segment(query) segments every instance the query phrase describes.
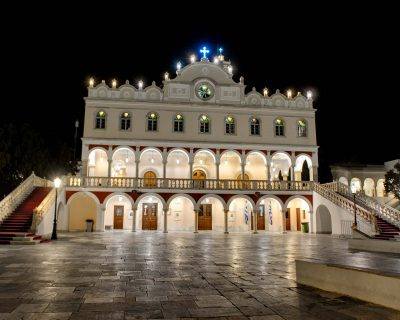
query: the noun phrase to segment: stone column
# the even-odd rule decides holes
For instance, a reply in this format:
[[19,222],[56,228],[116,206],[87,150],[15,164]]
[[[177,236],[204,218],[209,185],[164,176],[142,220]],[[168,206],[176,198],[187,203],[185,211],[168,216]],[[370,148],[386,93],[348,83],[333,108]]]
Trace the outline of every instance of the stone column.
[[82,159],[81,164],[81,168],[80,172],[81,176],[85,176],[84,177],[89,175],[88,170],[88,159]]
[[139,182],[138,184],[139,172],[139,165],[140,161],[138,158],[136,161],[135,159],[135,164],[136,166],[135,170],[136,184],[136,188],[138,188]]
[[132,232],[136,232],[136,210],[133,206],[132,209]]
[[108,175],[107,175],[109,179],[111,176],[111,171],[112,159],[108,159]]
[[293,164],[290,168],[290,171],[291,175],[290,173],[291,179],[291,181],[295,181],[295,175],[294,177],[295,171],[294,170],[294,166]]
[[310,219],[309,226],[309,233],[313,233],[314,230],[313,229],[314,225],[313,227],[313,213],[311,210],[309,213],[309,221]]
[[229,211],[228,209],[224,209],[224,234],[229,234],[228,227],[228,215]]
[[194,233],[198,233],[198,209],[195,209],[194,212],[195,217],[193,218],[195,218],[194,229]]
[[257,220],[258,216],[258,210],[254,210],[253,213],[253,233],[256,234],[258,233],[257,228],[257,224],[258,220],[257,222],[258,218]]
[[313,173],[312,171],[313,176],[312,178],[314,182],[318,182],[318,166],[313,166],[312,169]]
[[163,231],[164,233],[168,233],[167,226],[167,216],[168,208],[164,208],[163,210],[164,218],[163,216],[164,220],[164,227]]
[[282,219],[282,233],[286,233],[286,218],[285,213],[282,209],[281,213]]
[[100,213],[99,220],[96,227],[97,231],[101,231],[101,232],[105,231],[105,215],[106,207],[103,205],[101,205],[100,208]]
[[189,174],[188,179],[192,179],[193,177],[193,161],[190,161],[189,164],[190,169],[189,170]]

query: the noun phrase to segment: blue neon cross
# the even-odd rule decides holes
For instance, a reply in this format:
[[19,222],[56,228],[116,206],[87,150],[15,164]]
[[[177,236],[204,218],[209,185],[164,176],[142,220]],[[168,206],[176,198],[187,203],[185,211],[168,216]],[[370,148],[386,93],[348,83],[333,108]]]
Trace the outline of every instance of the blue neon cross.
[[203,54],[203,58],[206,59],[207,59],[207,56],[206,56],[209,52],[209,51],[205,46],[199,51]]

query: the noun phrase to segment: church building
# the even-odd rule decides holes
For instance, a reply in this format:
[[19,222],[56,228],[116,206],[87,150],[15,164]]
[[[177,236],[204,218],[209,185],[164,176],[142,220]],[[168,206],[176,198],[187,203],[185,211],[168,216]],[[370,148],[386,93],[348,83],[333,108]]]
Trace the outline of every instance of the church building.
[[209,230],[220,233],[273,231],[277,232],[300,231],[305,224],[312,233],[316,231],[316,224],[312,215],[313,210],[312,183],[318,180],[318,148],[316,140],[315,111],[311,91],[304,94],[290,90],[271,92],[266,88],[260,93],[254,88],[246,90],[245,80],[242,76],[235,81],[236,68],[224,56],[221,49],[214,57],[204,46],[199,57],[191,55],[186,65],[178,62],[174,74],[165,73],[160,86],[154,81],[147,87],[143,81],[133,84],[128,81],[120,85],[117,80],[97,82],[91,77],[85,102],[84,134],[82,140],[81,171],[79,175],[65,177],[63,182],[66,189],[64,214],[59,216],[59,228],[70,231],[84,230],[88,219],[94,220],[94,230],[104,231],[116,229],[202,232]]

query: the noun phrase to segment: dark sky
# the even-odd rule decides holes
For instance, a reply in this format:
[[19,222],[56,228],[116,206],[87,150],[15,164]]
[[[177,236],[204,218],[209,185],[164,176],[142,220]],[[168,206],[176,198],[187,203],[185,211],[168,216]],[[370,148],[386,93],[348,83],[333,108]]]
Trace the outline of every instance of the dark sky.
[[3,78],[6,82],[2,93],[11,92],[10,105],[3,104],[1,121],[28,122],[44,133],[49,144],[56,147],[61,140],[73,143],[74,119],[83,120],[85,86],[89,76],[108,81],[115,77],[121,83],[127,79],[133,82],[143,78],[147,85],[153,80],[160,84],[164,71],[174,72],[176,60],[185,61],[189,53],[197,51],[203,43],[215,49],[217,45],[224,47],[225,56],[230,59],[235,68],[235,80],[243,75],[249,91],[254,85],[260,91],[265,85],[271,90],[292,88],[296,91],[312,88],[316,91],[317,131],[322,176],[327,177],[327,165],[338,162],[355,161],[362,163],[378,163],[400,157],[399,120],[399,70],[398,27],[392,8],[341,5],[320,7],[303,2],[296,6],[288,5],[281,7],[245,3],[228,5],[198,2],[196,11],[185,4],[170,4],[165,9],[156,5],[131,8],[109,2],[103,5],[92,3],[96,10],[70,6],[41,8],[38,4],[9,12],[10,20],[3,24]]

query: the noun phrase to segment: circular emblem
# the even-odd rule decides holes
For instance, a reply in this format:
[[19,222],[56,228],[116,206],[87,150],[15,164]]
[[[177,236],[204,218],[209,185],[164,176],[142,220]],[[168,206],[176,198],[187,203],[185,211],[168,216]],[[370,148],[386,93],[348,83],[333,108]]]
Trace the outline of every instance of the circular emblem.
[[213,88],[209,83],[203,82],[198,85],[196,89],[196,94],[198,97],[199,98],[203,100],[207,100],[213,97],[214,93],[214,89]]

